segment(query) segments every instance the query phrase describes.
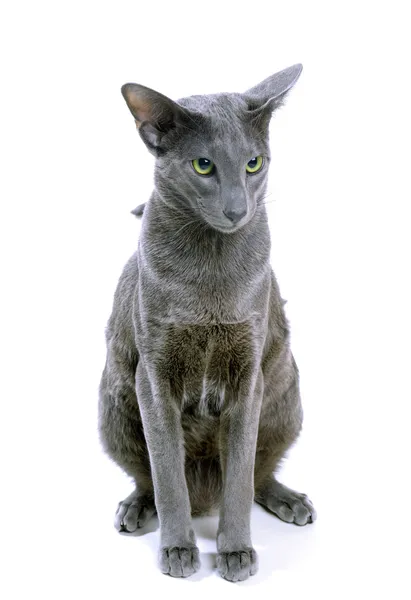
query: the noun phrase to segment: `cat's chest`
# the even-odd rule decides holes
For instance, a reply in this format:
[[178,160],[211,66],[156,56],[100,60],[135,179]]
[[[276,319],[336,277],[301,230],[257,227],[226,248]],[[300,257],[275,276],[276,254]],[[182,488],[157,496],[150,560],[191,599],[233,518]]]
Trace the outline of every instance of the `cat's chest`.
[[230,395],[237,389],[242,377],[248,377],[254,361],[253,322],[202,326],[196,325],[167,325],[162,331],[149,355],[158,376],[170,383],[171,394],[179,401],[185,410],[197,409],[218,414],[223,404],[227,403]]

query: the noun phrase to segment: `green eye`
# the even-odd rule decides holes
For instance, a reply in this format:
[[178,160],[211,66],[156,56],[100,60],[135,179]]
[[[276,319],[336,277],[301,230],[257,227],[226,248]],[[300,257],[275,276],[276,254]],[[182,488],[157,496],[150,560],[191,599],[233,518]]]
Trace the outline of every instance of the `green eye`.
[[194,169],[198,174],[203,175],[209,175],[213,172],[214,168],[214,163],[210,160],[206,158],[200,158],[193,160],[192,163]]
[[246,171],[251,174],[258,173],[256,172],[260,171],[263,165],[263,158],[260,154],[259,156],[253,158],[247,163],[246,167]]

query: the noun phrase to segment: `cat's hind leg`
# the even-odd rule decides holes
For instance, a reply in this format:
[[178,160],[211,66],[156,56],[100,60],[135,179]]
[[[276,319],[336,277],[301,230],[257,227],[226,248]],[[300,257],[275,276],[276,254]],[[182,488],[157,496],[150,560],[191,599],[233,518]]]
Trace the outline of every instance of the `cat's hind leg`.
[[[110,353],[104,370],[100,388],[99,419],[99,430],[100,438],[104,451],[135,481],[135,489],[126,499],[119,503],[114,521],[116,529],[121,532],[132,533],[143,527],[156,511],[154,500],[154,493],[148,452],[134,387],[134,375],[132,367],[119,369],[118,364],[127,365],[126,361],[114,361]],[[111,364],[117,366],[117,370],[113,373],[114,369]]]
[[301,526],[314,522],[316,518],[316,512],[312,503],[306,495],[295,491],[278,482],[272,474],[261,486],[256,492],[255,497],[255,501],[265,507],[282,520],[289,523],[293,523]]
[[[316,518],[316,512],[311,502],[306,495],[295,491],[278,482],[274,475],[290,447],[295,443],[301,430],[303,416],[300,397],[298,371],[297,366],[291,354],[287,351],[284,356],[282,365],[276,371],[274,367],[266,366],[265,379],[265,394],[263,406],[261,411],[254,478],[255,488],[255,500],[284,521],[302,526],[313,522]],[[280,381],[281,385],[276,385],[276,381]]]
[[132,533],[143,527],[156,511],[154,502],[154,498],[152,494],[140,494],[136,488],[128,497],[119,503],[114,520],[115,527],[119,532]]

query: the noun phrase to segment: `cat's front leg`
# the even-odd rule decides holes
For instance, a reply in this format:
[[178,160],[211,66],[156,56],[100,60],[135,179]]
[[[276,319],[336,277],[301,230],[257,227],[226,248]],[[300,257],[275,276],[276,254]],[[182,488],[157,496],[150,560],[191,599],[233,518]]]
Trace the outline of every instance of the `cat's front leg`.
[[221,576],[230,581],[241,581],[256,573],[258,568],[256,551],[252,547],[250,527],[251,511],[254,494],[254,470],[256,445],[263,390],[263,376],[260,369],[256,375],[240,385],[238,392],[231,400],[231,404],[221,417],[220,442],[223,477],[223,491],[217,540],[218,555],[217,564]]
[[156,375],[155,369],[148,370],[139,362],[136,375],[137,394],[150,460],[155,496],[155,503],[160,523],[161,542],[159,559],[161,571],[174,577],[187,577],[196,572],[200,566],[199,554],[191,519],[191,510],[184,468],[184,441],[180,410],[170,394],[169,384]]

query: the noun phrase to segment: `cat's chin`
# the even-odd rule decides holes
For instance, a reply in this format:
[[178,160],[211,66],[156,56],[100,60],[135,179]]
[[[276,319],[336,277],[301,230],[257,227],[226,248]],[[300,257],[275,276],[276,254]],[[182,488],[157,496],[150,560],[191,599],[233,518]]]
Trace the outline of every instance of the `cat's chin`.
[[207,223],[212,229],[221,233],[227,234],[234,233],[240,230],[246,223],[233,225],[234,226],[227,226],[212,224],[208,222]]

